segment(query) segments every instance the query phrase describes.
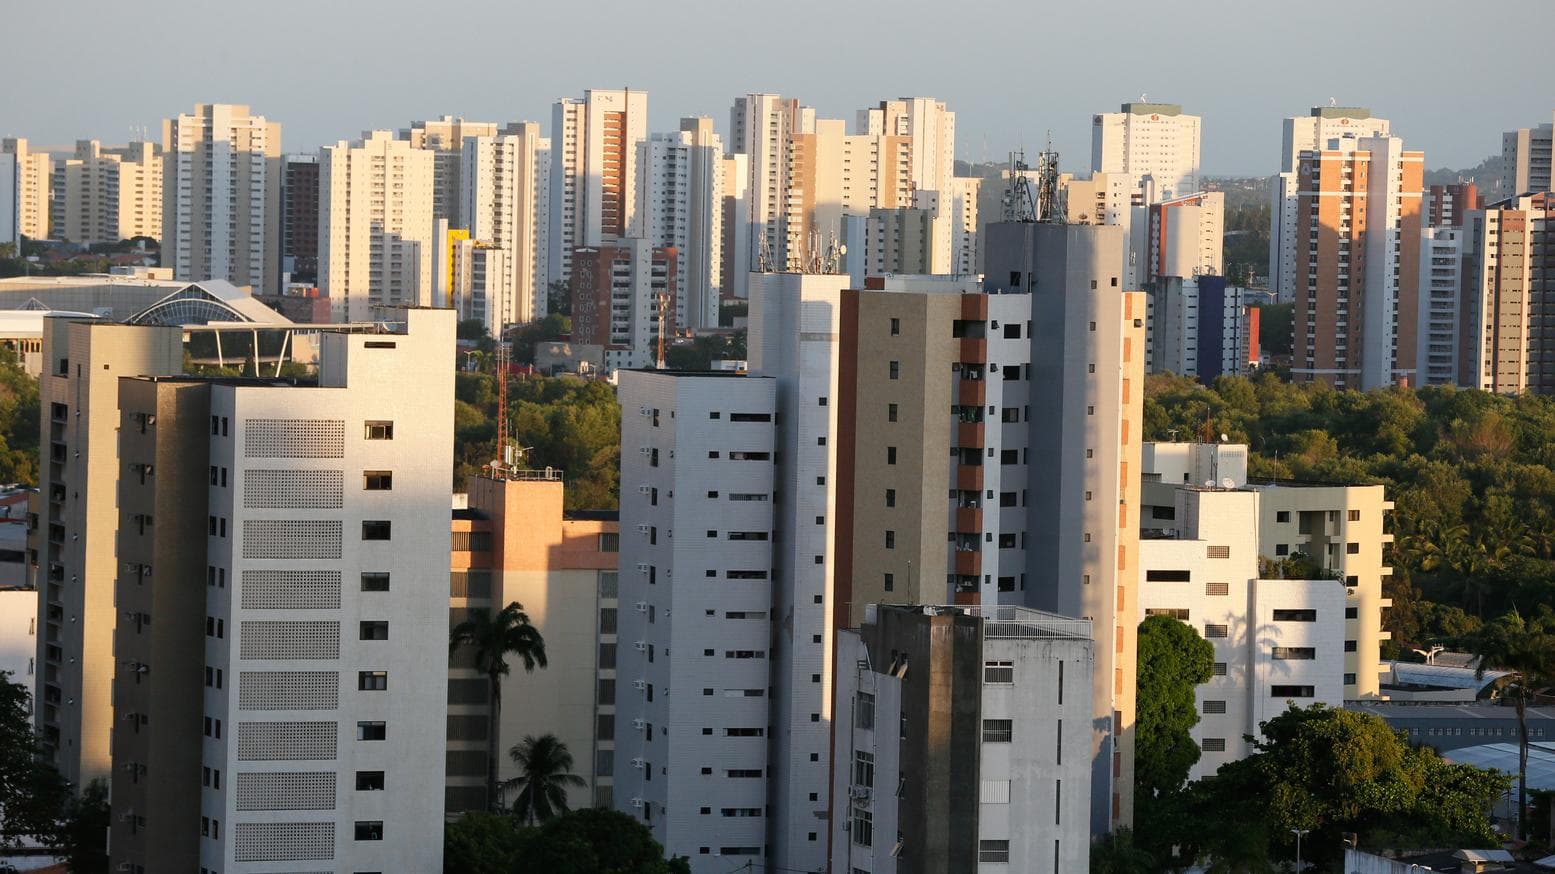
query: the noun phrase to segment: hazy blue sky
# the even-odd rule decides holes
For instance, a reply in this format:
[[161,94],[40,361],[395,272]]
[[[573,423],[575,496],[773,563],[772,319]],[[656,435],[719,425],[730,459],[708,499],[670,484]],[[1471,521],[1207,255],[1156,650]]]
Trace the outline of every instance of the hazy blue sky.
[[1555,105],[1555,76],[1538,36],[1555,32],[1552,0],[1304,0],[1300,3],[1116,0],[1059,4],[1038,0],[708,2],[704,0],[576,0],[572,2],[405,0],[138,0],[5,3],[0,36],[0,135],[24,135],[43,145],[90,137],[118,143],[142,125],[158,138],[161,119],[203,102],[245,103],[282,125],[286,151],[306,150],[377,127],[396,128],[412,120],[447,113],[486,120],[549,119],[552,100],[586,89],[628,86],[649,91],[652,130],[671,130],[682,115],[711,115],[724,130],[732,97],[755,90],[797,96],[826,116],[852,119],[855,110],[887,97],[925,94],[945,100],[958,114],[958,158],[1001,160],[1012,146],[1040,147],[1049,129],[1068,169],[1089,164],[1090,115],[1145,94],[1204,117],[1203,168],[1208,173],[1269,173],[1277,162],[1281,119],[1327,101],[1370,106],[1434,166],[1469,166],[1499,149],[1501,130],[1549,122]]

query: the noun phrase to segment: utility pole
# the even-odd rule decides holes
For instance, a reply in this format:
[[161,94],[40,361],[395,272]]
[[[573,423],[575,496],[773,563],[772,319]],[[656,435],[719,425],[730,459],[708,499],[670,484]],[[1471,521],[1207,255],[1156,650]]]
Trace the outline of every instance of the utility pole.
[[1301,859],[1301,841],[1303,836],[1309,833],[1310,829],[1301,829],[1293,828],[1290,830],[1296,837],[1296,851],[1295,870],[1296,874],[1300,874],[1304,866]]

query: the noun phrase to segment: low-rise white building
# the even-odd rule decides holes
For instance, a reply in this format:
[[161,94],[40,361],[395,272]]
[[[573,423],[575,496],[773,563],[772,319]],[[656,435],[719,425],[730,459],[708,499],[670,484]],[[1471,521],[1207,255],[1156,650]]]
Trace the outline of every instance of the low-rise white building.
[[838,632],[832,765],[831,871],[874,874],[902,871],[1071,872],[1086,869],[1089,851],[1091,677],[1094,655],[1090,622],[1014,606],[962,607],[871,605],[862,627]]

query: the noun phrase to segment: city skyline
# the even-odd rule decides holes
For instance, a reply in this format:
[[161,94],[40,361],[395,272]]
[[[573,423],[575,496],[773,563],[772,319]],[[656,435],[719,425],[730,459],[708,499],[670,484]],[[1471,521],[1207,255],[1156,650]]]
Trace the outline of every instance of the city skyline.
[[[579,64],[570,40],[545,37],[595,17],[574,7],[464,10],[466,21],[483,23],[467,32],[449,21],[453,50],[433,64],[418,44],[427,31],[404,26],[411,7],[398,1],[367,19],[348,6],[319,7],[283,0],[243,26],[245,35],[275,57],[256,56],[263,78],[256,84],[254,63],[204,67],[198,77],[181,76],[191,50],[228,36],[225,21],[188,15],[183,0],[159,0],[141,8],[88,3],[97,28],[137,45],[137,72],[110,101],[100,98],[104,72],[98,64],[49,65],[50,40],[23,40],[0,63],[7,80],[35,84],[0,95],[0,128],[51,148],[89,137],[117,143],[141,128],[154,140],[167,113],[200,102],[242,103],[285,126],[284,151],[299,152],[445,113],[474,119],[547,121],[553,100],[590,88],[628,86],[651,93],[649,130],[672,132],[681,116],[707,115],[722,121],[733,98],[748,92],[771,91],[798,98],[824,117],[846,117],[883,96],[931,95],[958,112],[959,160],[1001,162],[1014,147],[1034,154],[1051,136],[1066,169],[1085,169],[1090,117],[1145,94],[1205,118],[1203,171],[1210,175],[1268,175],[1276,169],[1278,120],[1330,102],[1366,106],[1394,120],[1398,134],[1426,153],[1427,168],[1468,168],[1499,149],[1480,134],[1536,124],[1549,110],[1535,53],[1497,54],[1493,44],[1461,41],[1446,3],[1413,4],[1404,20],[1390,6],[1356,7],[1324,1],[1288,22],[1196,3],[1166,21],[1153,14],[1150,40],[1135,47],[1147,58],[1121,64],[1104,53],[1126,47],[1121,40],[1045,38],[1043,28],[1081,28],[1095,22],[1048,20],[1039,9],[985,2],[960,16],[967,38],[964,50],[947,43],[943,27],[892,27],[893,56],[857,50],[881,29],[872,4],[838,7],[801,0],[772,21],[762,41],[724,38],[740,23],[710,11],[695,23],[643,9],[602,5],[615,33],[637,35],[631,44],[614,39]],[[1496,63],[1502,85],[1491,93],[1475,87],[1468,77],[1435,77],[1433,54],[1422,48],[1451,41],[1458,65]],[[1322,46],[1299,73],[1271,62],[1271,40]],[[1555,8],[1517,0],[1500,11],[1528,25],[1555,23]],[[45,6],[13,10],[15,32],[47,32]],[[899,63],[937,55],[948,60],[1034,56],[1030,63]],[[925,3],[892,6],[902,22],[935,14]],[[695,48],[668,65],[661,54],[679,39]],[[1146,14],[1142,2],[1109,6],[1109,21],[1134,9]],[[1395,75],[1365,77],[1357,88],[1356,63]],[[1339,32],[1324,24],[1341,10],[1350,26]],[[1064,88],[1047,88],[1041,75],[1049,69]],[[804,56],[830,59],[824,64],[795,64]],[[1087,73],[1082,88],[1071,85],[1079,69]],[[1391,32],[1384,42],[1367,35]]]

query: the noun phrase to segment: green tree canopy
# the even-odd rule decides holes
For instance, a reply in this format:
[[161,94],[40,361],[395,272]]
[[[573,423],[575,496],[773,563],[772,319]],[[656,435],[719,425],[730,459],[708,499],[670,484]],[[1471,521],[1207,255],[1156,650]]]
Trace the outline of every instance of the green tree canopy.
[[606,809],[579,809],[559,816],[538,827],[525,828],[513,816],[470,812],[445,830],[445,873],[450,874],[656,874],[690,874],[689,862],[683,857],[665,860],[663,847],[653,839],[650,829],[629,815]]
[[1140,625],[1138,635],[1135,761],[1135,830],[1129,846],[1161,860],[1170,859],[1172,846],[1183,843],[1194,825],[1189,819],[1182,791],[1191,770],[1200,758],[1200,748],[1189,732],[1200,721],[1195,694],[1196,686],[1211,680],[1215,650],[1191,625],[1168,616],[1148,616]]

